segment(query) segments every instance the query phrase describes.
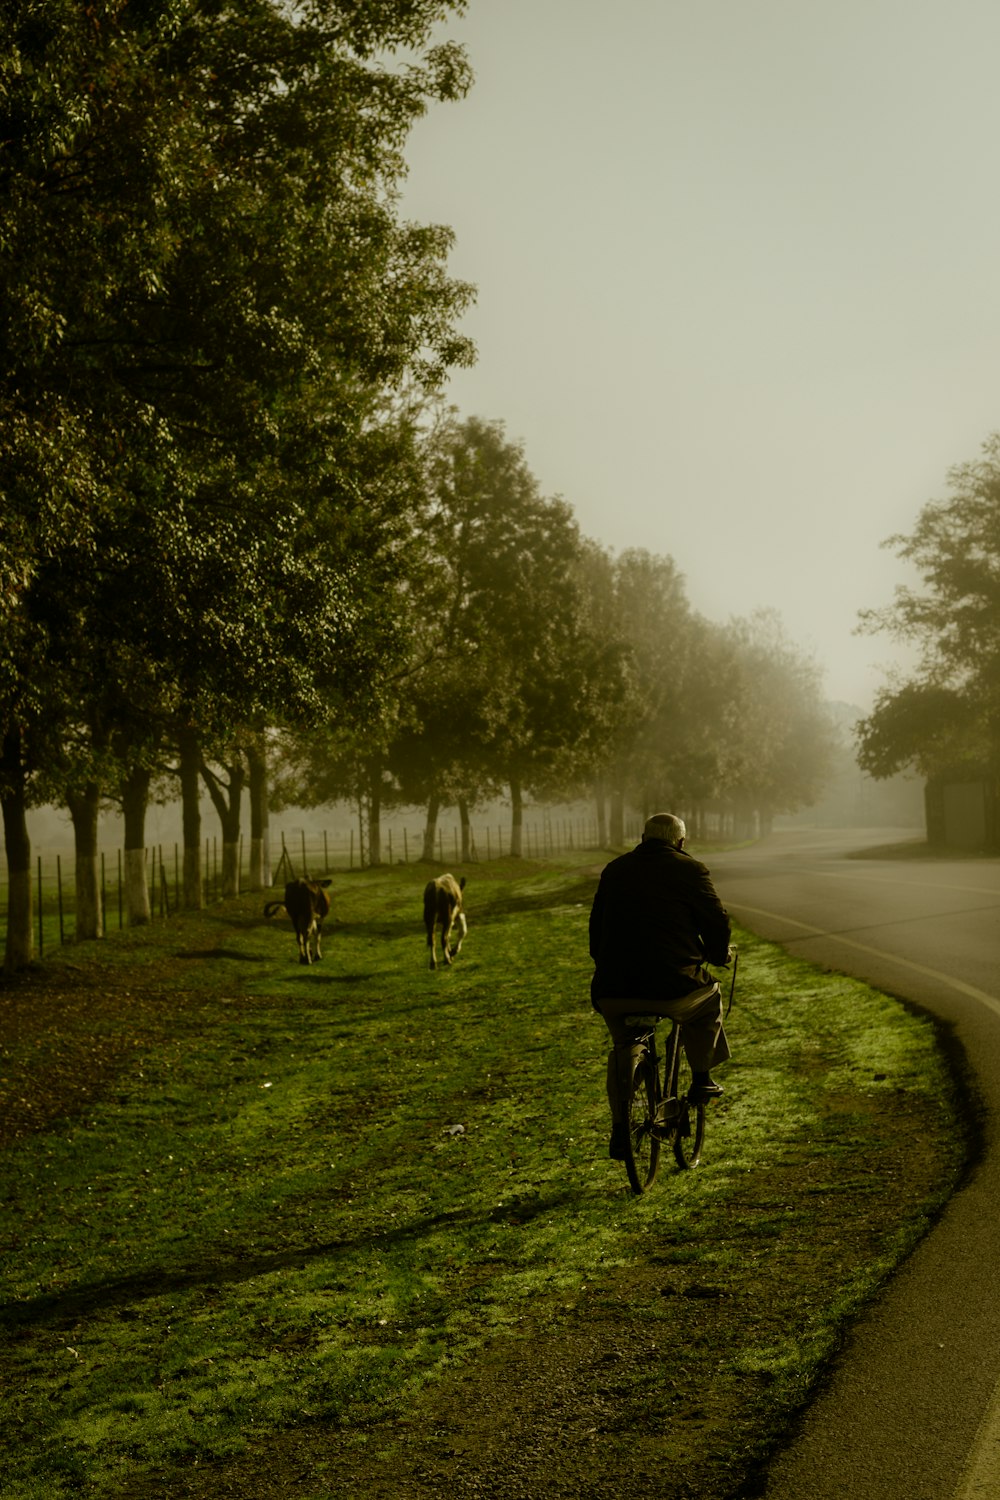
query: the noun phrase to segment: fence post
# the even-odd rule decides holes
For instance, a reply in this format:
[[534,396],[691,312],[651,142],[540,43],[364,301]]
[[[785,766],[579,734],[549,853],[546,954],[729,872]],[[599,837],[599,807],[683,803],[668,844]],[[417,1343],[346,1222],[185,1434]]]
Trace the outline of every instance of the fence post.
[[392,833],[391,828],[387,831],[388,849],[388,856],[390,867],[393,863],[392,844]]
[[58,908],[60,939],[60,944],[65,944],[64,921],[64,915],[61,874],[61,856],[57,855],[56,859],[57,865],[57,880]]
[[406,827],[403,831],[404,843],[404,863],[408,865],[408,840]]
[[306,840],[304,826],[300,831],[301,835],[301,842],[302,864],[303,878],[308,878],[308,864],[306,852]]
[[122,851],[120,846],[117,851],[117,894],[118,928],[121,932],[123,925],[123,880]]
[[354,865],[354,831],[352,826],[350,833],[350,842],[349,867],[353,871]]
[[42,893],[42,858],[38,855],[37,862],[38,900],[38,943],[39,959],[43,956],[44,947]]
[[180,885],[178,844],[175,841],[174,848],[174,871],[175,893],[175,910],[180,910]]
[[486,832],[487,854],[487,860],[491,860],[491,853],[490,830],[489,825],[487,825]]
[[327,830],[324,828],[323,835],[324,859],[324,873],[329,873],[330,866],[329,861],[328,847]]

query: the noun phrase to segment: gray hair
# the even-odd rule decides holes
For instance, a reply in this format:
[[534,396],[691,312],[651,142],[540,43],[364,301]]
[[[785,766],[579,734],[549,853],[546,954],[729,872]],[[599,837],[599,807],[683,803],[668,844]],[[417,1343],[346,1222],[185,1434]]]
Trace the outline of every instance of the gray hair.
[[645,823],[642,837],[644,841],[654,839],[664,841],[676,847],[680,845],[686,837],[686,826],[683,820],[669,813],[658,813],[651,816]]

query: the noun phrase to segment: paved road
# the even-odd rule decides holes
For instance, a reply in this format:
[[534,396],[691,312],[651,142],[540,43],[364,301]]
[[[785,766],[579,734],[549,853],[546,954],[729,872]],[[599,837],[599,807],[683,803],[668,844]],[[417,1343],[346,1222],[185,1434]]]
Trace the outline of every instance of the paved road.
[[742,924],[802,955],[916,1002],[947,1022],[968,1060],[985,1114],[985,1153],[968,1181],[874,1307],[858,1324],[823,1391],[811,1406],[794,1441],[769,1469],[766,1500],[1000,1500],[1000,1150],[995,1133],[1000,1111],[1000,860],[850,858],[851,851],[885,845],[907,834],[868,831],[779,833],[748,849],[717,856],[710,864],[721,898]]

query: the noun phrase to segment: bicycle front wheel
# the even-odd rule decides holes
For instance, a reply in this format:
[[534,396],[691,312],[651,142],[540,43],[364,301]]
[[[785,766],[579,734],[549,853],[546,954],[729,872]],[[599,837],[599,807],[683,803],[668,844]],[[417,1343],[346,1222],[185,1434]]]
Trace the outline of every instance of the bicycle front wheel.
[[628,1139],[626,1145],[625,1165],[631,1187],[636,1194],[641,1193],[654,1182],[659,1165],[660,1141],[652,1132],[658,1100],[657,1073],[654,1055],[644,1050],[634,1063],[630,1085],[628,1105]]
[[678,1166],[684,1169],[690,1169],[698,1166],[704,1140],[706,1111],[704,1103],[692,1103],[687,1099],[692,1082],[690,1070],[678,1047],[678,1055],[675,1062],[674,1073],[668,1093],[676,1099],[678,1104],[677,1122],[672,1138],[673,1150]]

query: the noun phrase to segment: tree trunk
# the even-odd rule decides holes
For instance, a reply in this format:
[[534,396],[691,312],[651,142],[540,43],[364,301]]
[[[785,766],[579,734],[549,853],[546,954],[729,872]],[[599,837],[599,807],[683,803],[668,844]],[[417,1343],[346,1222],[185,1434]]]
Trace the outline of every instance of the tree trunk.
[[512,857],[521,858],[523,845],[522,839],[523,829],[523,797],[521,785],[517,780],[512,779],[510,783],[512,810],[511,833],[511,845],[510,852]]
[[99,868],[98,835],[98,819],[100,804],[100,790],[96,783],[91,782],[80,792],[67,794],[67,803],[74,827],[75,845],[75,941],[86,941],[104,937],[104,920]]
[[468,863],[472,860],[473,854],[469,805],[467,799],[459,798],[458,803],[461,831],[461,859],[463,863]]
[[374,868],[380,867],[382,863],[381,813],[382,807],[382,760],[376,757],[368,763],[368,822],[369,844],[369,865]]
[[186,910],[201,910],[204,905],[204,898],[201,855],[201,824],[199,800],[201,755],[196,732],[192,728],[186,727],[180,731],[179,750],[179,775],[182,799],[183,849],[182,904]]
[[435,845],[437,833],[438,816],[440,809],[440,799],[437,793],[432,792],[428,800],[427,816],[424,831],[422,860],[432,864],[435,860]]
[[615,848],[619,847],[625,843],[624,822],[624,796],[622,792],[616,791],[611,794],[610,803],[610,847]]
[[608,847],[607,798],[603,781],[598,781],[594,788],[594,795],[596,810],[598,848],[604,849]]
[[271,887],[268,790],[268,770],[262,735],[256,742],[250,744],[247,749],[249,773],[250,824],[251,837],[248,882],[250,889],[256,891]]
[[233,757],[233,763],[225,767],[229,780],[225,784],[205,763],[201,764],[200,771],[220,819],[223,840],[222,897],[231,897],[239,894],[239,848],[242,794],[246,781],[246,772],[238,753]]
[[8,903],[4,966],[6,972],[11,973],[30,964],[34,956],[31,863],[31,849],[26,820],[27,800],[21,732],[12,728],[4,738],[0,766],[1,784],[5,789],[0,795],[2,810],[8,879]]
[[124,892],[127,921],[129,926],[146,924],[152,919],[146,869],[145,822],[151,773],[143,769],[133,769],[127,776],[121,791],[124,822]]

